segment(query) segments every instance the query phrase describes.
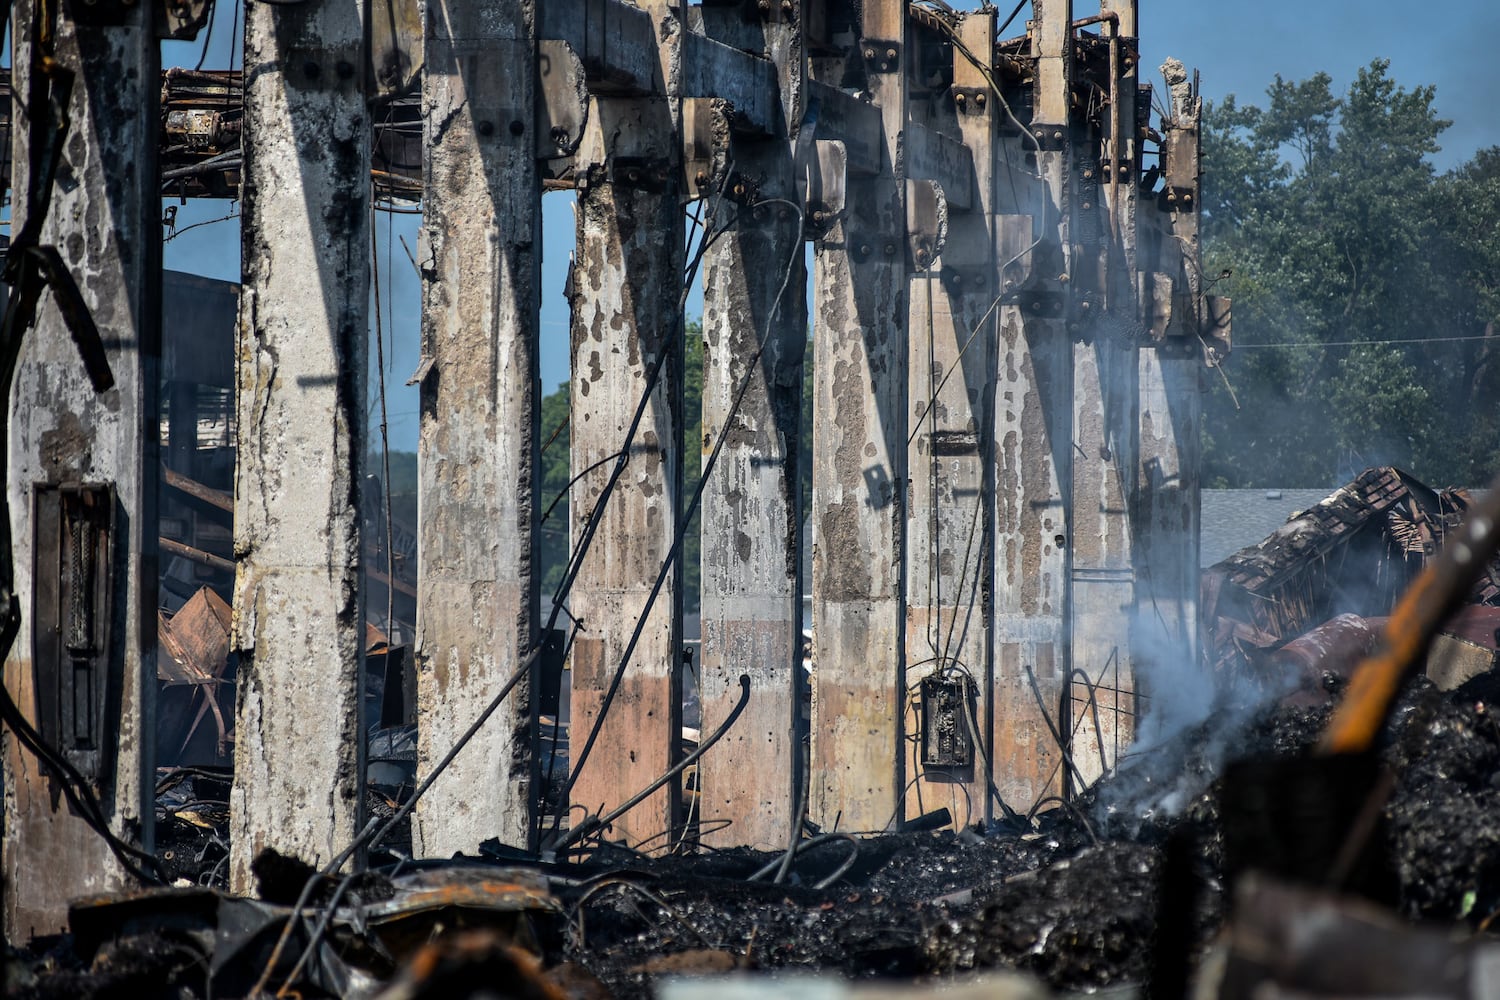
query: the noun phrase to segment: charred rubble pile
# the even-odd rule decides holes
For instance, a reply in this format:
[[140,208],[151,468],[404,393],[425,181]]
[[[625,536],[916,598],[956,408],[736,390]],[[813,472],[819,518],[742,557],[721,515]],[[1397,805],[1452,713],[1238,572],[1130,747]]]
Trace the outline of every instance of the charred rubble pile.
[[[1049,810],[988,829],[910,831],[863,839],[808,829],[794,852],[701,849],[690,837],[645,854],[596,838],[585,852],[535,860],[498,846],[475,857],[413,862],[399,826],[362,874],[330,877],[268,852],[256,862],[257,898],[233,897],[220,889],[227,850],[226,775],[209,768],[178,769],[159,787],[160,861],[177,887],[75,904],[68,935],[7,954],[6,985],[15,996],[382,996],[648,997],[671,977],[750,971],[815,972],[858,980],[941,981],[983,969],[1018,970],[1055,993],[1132,985],[1158,996],[1182,996],[1188,979],[1218,968],[1219,984],[1254,981],[1268,940],[1287,955],[1317,944],[1316,970],[1336,970],[1343,995],[1379,994],[1359,977],[1448,977],[1429,995],[1474,996],[1461,982],[1500,911],[1500,673],[1493,670],[1500,639],[1500,564],[1491,559],[1426,654],[1425,670],[1407,681],[1379,730],[1366,782],[1324,769],[1313,752],[1349,691],[1351,667],[1374,650],[1388,612],[1473,502],[1462,492],[1433,493],[1394,470],[1371,470],[1270,538],[1205,572],[1205,659],[1221,681],[1216,702],[1197,717],[1140,743],[1099,783]],[[410,790],[400,732],[370,751],[389,765],[391,785],[371,784],[371,814],[390,818]],[[1258,827],[1260,812],[1292,818],[1279,846]],[[1244,873],[1262,870],[1286,880],[1266,887]],[[1328,846],[1309,871],[1307,846]],[[1346,896],[1327,894],[1330,870]],[[1371,962],[1374,940],[1390,962]],[[1226,986],[1210,995],[1250,995]]]

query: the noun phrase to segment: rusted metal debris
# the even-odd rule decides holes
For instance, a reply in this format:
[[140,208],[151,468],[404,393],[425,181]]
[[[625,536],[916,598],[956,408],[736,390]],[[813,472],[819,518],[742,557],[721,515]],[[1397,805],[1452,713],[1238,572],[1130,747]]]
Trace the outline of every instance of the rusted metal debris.
[[[1265,541],[1239,551],[1205,571],[1202,578],[1203,649],[1206,661],[1221,677],[1263,671],[1272,652],[1316,626],[1346,614],[1367,618],[1386,614],[1468,510],[1472,500],[1464,489],[1433,490],[1391,466],[1370,468],[1317,505],[1293,517]],[[1470,604],[1500,605],[1500,560],[1494,560],[1469,595]]]
[[[228,664],[232,609],[214,590],[203,586],[176,614],[158,610],[158,642],[157,677],[163,686],[159,699],[158,759],[178,763],[228,763],[229,744],[232,740],[234,675]],[[218,737],[210,750],[206,745],[188,749],[207,713],[212,713]]]

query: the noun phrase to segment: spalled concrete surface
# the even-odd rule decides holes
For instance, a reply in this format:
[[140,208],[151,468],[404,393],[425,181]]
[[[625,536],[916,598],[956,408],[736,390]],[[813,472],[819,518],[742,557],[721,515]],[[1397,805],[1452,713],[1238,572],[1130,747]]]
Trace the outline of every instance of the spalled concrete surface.
[[[59,17],[55,50],[60,64],[77,72],[69,110],[72,124],[40,243],[56,245],[104,338],[116,387],[96,395],[52,295],[42,293],[36,327],[27,334],[9,404],[11,437],[7,457],[11,535],[23,627],[5,665],[5,684],[22,710],[35,718],[36,692],[33,673],[33,483],[112,483],[116,491],[112,626],[108,668],[118,685],[114,746],[108,749],[101,801],[114,833],[132,842],[149,841],[153,790],[149,709],[155,678],[156,542],[156,476],[141,474],[155,462],[158,363],[160,354],[160,204],[150,163],[156,147],[159,49],[146,7],[131,9],[124,27],[80,28],[67,17]],[[64,929],[67,901],[80,895],[121,890],[128,880],[99,836],[78,818],[7,728],[3,735],[5,783],[3,857],[4,934],[13,943]],[[19,233],[27,220],[28,162],[24,128],[17,129],[11,234]],[[41,4],[21,0],[14,9],[14,25],[29,26],[44,16]],[[17,37],[13,66],[31,65],[30,31]],[[25,71],[14,73],[16,108],[25,107],[32,83]]]
[[[429,0],[426,9],[424,106],[426,157],[423,275],[423,355],[433,361],[423,380],[419,456],[420,529],[417,639],[419,779],[442,758],[523,661],[538,637],[536,522],[538,367],[537,363],[540,194],[532,116],[515,109],[531,108],[534,97],[533,45],[523,3],[512,1],[483,8],[454,0]],[[418,804],[413,823],[414,848],[420,856],[447,857],[494,837],[511,846],[527,847],[534,762],[531,751],[532,685],[528,676]]]
[[285,6],[251,4],[245,35],[243,282],[239,341],[235,545],[237,560],[234,644],[240,656],[235,778],[231,794],[231,888],[242,893],[252,887],[250,860],[268,846],[321,867],[352,841],[359,827],[363,744],[361,701],[364,627],[360,580],[359,463],[365,447],[366,334],[369,285],[369,117],[362,92],[362,5],[350,4]]
[[[682,369],[680,293],[684,251],[676,162],[680,152],[666,99],[595,99],[579,157],[578,228],[572,321],[571,466],[575,476],[602,462],[573,486],[570,501],[573,546],[599,502],[644,389],[646,375],[658,355],[669,352],[631,447],[629,463],[610,496],[570,597],[570,613],[585,624],[573,644],[570,746],[574,768],[673,539],[681,498]],[[621,804],[671,767],[679,734],[680,569],[673,568],[653,606],[617,696],[600,731],[598,747],[581,770],[570,800],[592,811]],[[635,842],[673,828],[673,789],[668,785],[618,820],[611,835]],[[636,158],[611,181],[609,160]]]
[[[801,685],[801,606],[797,480],[803,354],[806,348],[805,276],[798,212],[768,199],[795,199],[788,144],[774,141],[742,144],[733,150],[736,170],[759,181],[760,205],[739,207],[734,228],[714,244],[705,257],[703,461],[723,437],[724,445],[703,497],[702,696],[704,733],[716,730],[740,698],[739,674],[751,674],[751,700],[744,716],[700,763],[700,809],[705,829],[726,818],[734,824],[708,838],[708,843],[772,848],[785,845],[792,823],[794,777],[799,769],[796,719]],[[743,383],[746,389],[732,423],[725,420]],[[758,360],[754,356],[763,337],[766,349]]]
[[[813,558],[814,682],[809,817],[825,829],[878,830],[898,816],[904,783],[902,705],[905,633],[904,606],[907,352],[906,347],[907,295],[904,186],[899,155],[899,134],[907,112],[904,71],[869,72],[868,87],[882,110],[884,136],[881,174],[849,179],[846,214],[816,248],[814,275],[816,318],[814,337],[817,385],[814,407]],[[866,35],[895,40],[904,37],[904,8],[888,0],[864,8]]]

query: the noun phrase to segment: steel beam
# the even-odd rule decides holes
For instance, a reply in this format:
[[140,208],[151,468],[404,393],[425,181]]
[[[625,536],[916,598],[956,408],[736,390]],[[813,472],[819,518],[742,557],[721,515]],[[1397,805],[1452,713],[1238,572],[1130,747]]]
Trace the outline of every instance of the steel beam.
[[906,347],[907,293],[905,181],[899,154],[899,137],[906,121],[905,4],[894,0],[872,0],[863,6],[864,38],[854,57],[864,56],[868,90],[882,117],[879,173],[849,179],[845,214],[816,246],[814,277],[817,390],[814,407],[813,564],[814,675],[810,817],[825,829],[878,830],[898,816],[904,784],[902,706],[905,624],[903,611],[906,454]]
[[[538,463],[538,331],[541,185],[533,151],[534,49],[526,6],[516,0],[479,7],[454,0],[427,0],[423,104],[426,109],[422,340],[424,367],[418,459],[420,523],[416,657],[418,688],[418,773],[425,778],[538,643],[537,511],[533,495]],[[534,668],[419,803],[413,818],[414,850],[423,857],[475,851],[487,837],[524,849],[533,827],[530,801],[537,777],[532,735],[535,723]]]
[[[751,702],[739,722],[701,762],[699,770],[700,821],[706,831],[728,818],[732,825],[704,837],[709,844],[784,848],[794,822],[795,787],[800,774],[801,635],[802,623],[798,477],[803,355],[807,344],[806,276],[791,136],[765,141],[730,135],[717,164],[754,184],[755,195],[734,206],[729,230],[707,251],[704,276],[703,459],[723,443],[703,498],[701,699],[704,732],[715,730],[739,701],[738,675],[752,675]],[[775,116],[797,122],[794,100],[802,70],[799,20],[750,25],[730,8],[705,9],[705,31],[719,34],[726,44],[780,52],[787,86],[773,80],[770,92],[790,105]]]
[[[40,178],[33,176],[26,128],[16,132],[11,240],[41,221],[40,244],[56,246],[96,325],[106,333],[105,351],[115,387],[96,395],[53,294],[44,294],[16,370],[9,414],[8,497],[21,630],[4,668],[7,690],[32,721],[74,681],[75,660],[44,655],[36,622],[49,587],[66,586],[87,562],[60,561],[66,530],[54,516],[47,525],[34,516],[64,483],[112,486],[115,504],[102,567],[107,606],[89,605],[96,640],[91,657],[92,683],[107,685],[102,718],[74,717],[66,732],[42,732],[69,759],[90,755],[96,762],[101,805],[114,834],[150,849],[154,812],[152,709],[156,682],[158,368],[160,353],[160,205],[154,159],[157,145],[159,46],[146,5],[124,8],[124,23],[106,26],[74,17],[85,9],[17,0],[14,13],[16,107],[24,108],[47,79],[36,67],[38,29],[55,16],[55,59],[61,71],[75,73],[58,177],[42,221],[27,202]],[[65,930],[68,901],[78,895],[125,890],[130,882],[100,837],[70,809],[38,762],[4,731],[4,932],[12,943]]]
[[235,773],[231,799],[231,887],[241,893],[252,888],[250,861],[267,846],[321,867],[353,840],[363,811],[362,663],[365,634],[360,587],[360,461],[365,449],[366,323],[370,272],[370,121],[363,90],[364,9],[359,4],[251,5],[247,11],[241,312],[239,340],[235,547],[238,562],[234,643],[240,659]]

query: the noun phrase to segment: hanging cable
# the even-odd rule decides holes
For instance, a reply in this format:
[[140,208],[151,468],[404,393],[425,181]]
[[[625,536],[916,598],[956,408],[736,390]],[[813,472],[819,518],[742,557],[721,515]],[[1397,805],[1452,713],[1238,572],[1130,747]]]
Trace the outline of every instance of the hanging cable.
[[[697,510],[711,473],[730,435],[721,432],[704,466],[690,502],[680,518],[671,547],[659,571],[599,709],[579,758],[573,765],[563,792],[564,796],[572,790],[588,759],[643,633],[651,610],[671,569],[678,560],[689,524]],[[770,330],[783,298],[794,266],[803,249],[800,241],[796,241],[785,265],[779,287],[770,309],[756,350],[745,364],[745,374],[738,386],[724,420],[724,428],[732,426],[769,341]],[[775,204],[787,205],[796,212],[798,223],[797,232],[801,232],[803,213],[800,206],[786,199],[774,198],[757,202],[754,207]],[[560,817],[553,825],[554,836],[560,825]]]

